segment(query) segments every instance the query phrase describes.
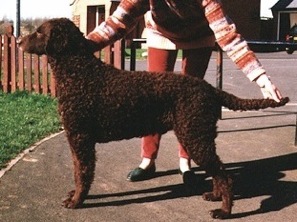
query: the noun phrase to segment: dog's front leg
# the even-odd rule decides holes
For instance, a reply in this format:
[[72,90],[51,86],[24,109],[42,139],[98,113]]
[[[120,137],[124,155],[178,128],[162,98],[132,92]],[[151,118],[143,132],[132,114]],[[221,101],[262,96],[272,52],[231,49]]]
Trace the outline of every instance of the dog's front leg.
[[63,201],[63,206],[67,208],[78,208],[82,206],[83,202],[87,196],[94,178],[95,163],[96,159],[95,154],[95,143],[85,137],[81,135],[78,135],[74,137],[68,137],[69,142],[71,149],[72,156],[74,165],[75,190],[69,192],[67,199]]

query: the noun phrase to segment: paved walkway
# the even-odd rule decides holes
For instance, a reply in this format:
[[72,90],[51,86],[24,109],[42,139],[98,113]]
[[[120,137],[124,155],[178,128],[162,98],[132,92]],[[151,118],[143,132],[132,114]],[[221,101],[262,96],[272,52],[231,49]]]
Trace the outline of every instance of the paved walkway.
[[[175,137],[171,131],[163,136],[157,164],[157,177],[147,181],[132,183],[126,181],[126,174],[140,163],[140,139],[134,139],[97,145],[97,162],[95,179],[89,197],[85,202],[83,209],[73,210],[64,209],[61,204],[67,192],[73,189],[73,174],[69,148],[64,133],[58,135],[40,144],[31,152],[27,154],[9,171],[0,178],[0,222],[58,222],[62,221],[95,222],[149,222],[153,221],[166,222],[187,221],[204,222],[213,221],[208,214],[209,210],[220,207],[220,202],[212,203],[203,201],[201,196],[203,192],[211,189],[209,178],[205,178],[204,172],[194,165],[194,169],[200,182],[197,186],[197,193],[190,196],[184,188],[181,177],[177,171],[178,166],[177,145]],[[259,56],[269,74],[285,96],[289,96],[291,100],[290,104],[281,108],[255,112],[237,112],[223,111],[223,118],[218,124],[217,150],[228,171],[234,175],[235,181],[234,187],[235,199],[233,211],[233,218],[227,221],[261,222],[266,221],[273,222],[296,221],[297,197],[297,148],[294,144],[295,136],[297,102],[296,73],[296,64],[297,54],[289,55],[283,52],[279,53],[260,54]],[[262,98],[259,89],[256,85],[249,82],[230,60],[225,60],[224,65],[224,89],[239,96],[251,98],[255,97]],[[215,85],[216,60],[212,60],[205,79]],[[144,61],[142,67],[146,66]]]
[[[190,195],[184,188],[181,177],[177,172],[178,162],[176,140],[173,133],[169,132],[163,137],[157,165],[157,177],[147,181],[132,183],[125,180],[128,171],[137,166],[140,160],[139,149],[140,139],[134,139],[97,145],[97,163],[95,180],[91,189],[89,198],[85,201],[84,208],[76,210],[68,210],[61,207],[61,203],[73,186],[72,164],[69,151],[64,132],[40,144],[31,152],[27,154],[9,171],[0,179],[0,221],[4,222],[87,221],[130,222],[143,221],[213,221],[207,212],[220,206],[220,202],[213,203],[202,201],[201,194],[205,191],[211,189],[209,179],[199,167],[194,166],[197,176],[202,180],[197,186],[197,193]],[[297,194],[297,149],[294,145],[296,116],[292,112],[292,107],[287,107],[256,112],[237,112],[223,111],[223,119],[219,121],[219,133],[216,141],[218,152],[226,166],[228,171],[234,175],[235,181],[235,199],[232,221],[292,221],[296,220]]]

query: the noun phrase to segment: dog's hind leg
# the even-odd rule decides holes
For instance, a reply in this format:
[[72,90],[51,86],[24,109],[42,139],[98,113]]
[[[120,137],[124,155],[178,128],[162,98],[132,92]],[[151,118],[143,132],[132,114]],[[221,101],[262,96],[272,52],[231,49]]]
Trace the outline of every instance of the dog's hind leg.
[[86,136],[79,134],[74,137],[68,136],[69,144],[70,144],[74,167],[75,190],[69,192],[68,198],[63,201],[63,206],[67,208],[77,208],[81,207],[83,202],[87,196],[94,178],[95,165],[96,157],[95,146],[95,142],[94,142]]
[[209,201],[217,201],[222,200],[222,205],[221,209],[217,209],[213,210],[210,212],[212,217],[215,218],[224,219],[230,217],[233,204],[232,179],[227,175],[227,174],[224,169],[224,167],[218,156],[215,154],[213,159],[210,161],[201,165],[205,170],[207,174],[211,176],[212,177],[213,187],[213,191],[211,192],[207,192],[203,194],[203,199]]
[[[224,168],[223,164],[217,155],[215,151],[215,145],[213,141],[209,143],[198,143],[200,148],[194,149],[193,153],[190,148],[188,150],[191,157],[196,164],[201,166],[206,172],[206,174],[212,177],[213,184],[213,188],[212,192],[207,192],[203,194],[203,199],[209,201],[217,201],[222,200],[222,205],[221,209],[215,209],[210,212],[212,217],[215,218],[224,219],[230,217],[233,203],[232,180],[228,176]],[[199,150],[199,152],[195,152],[195,150]],[[208,147],[202,147],[206,145]]]
[[[232,180],[228,177],[223,165],[220,159],[216,153],[215,139],[216,137],[216,127],[215,122],[208,121],[206,127],[203,127],[203,122],[197,123],[193,122],[184,128],[182,127],[177,127],[175,131],[179,141],[186,149],[190,157],[195,163],[203,168],[209,176],[211,176],[213,180],[213,191],[208,193],[204,193],[203,196],[204,199],[210,201],[215,201],[222,200],[222,205],[221,209],[212,210],[210,215],[214,218],[220,218],[222,219],[230,217],[233,201],[232,184]],[[208,116],[205,116],[205,119],[211,120]]]

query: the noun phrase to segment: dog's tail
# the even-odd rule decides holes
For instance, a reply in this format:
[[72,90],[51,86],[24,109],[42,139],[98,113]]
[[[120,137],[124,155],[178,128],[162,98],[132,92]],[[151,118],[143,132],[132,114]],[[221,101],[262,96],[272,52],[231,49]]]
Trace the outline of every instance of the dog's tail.
[[256,110],[263,109],[271,107],[272,108],[283,106],[287,103],[289,102],[289,98],[285,97],[280,100],[280,102],[276,102],[275,100],[271,99],[242,99],[224,91],[218,90],[217,91],[217,92],[221,102],[221,105],[230,109],[231,110],[236,111],[241,110],[239,111]]

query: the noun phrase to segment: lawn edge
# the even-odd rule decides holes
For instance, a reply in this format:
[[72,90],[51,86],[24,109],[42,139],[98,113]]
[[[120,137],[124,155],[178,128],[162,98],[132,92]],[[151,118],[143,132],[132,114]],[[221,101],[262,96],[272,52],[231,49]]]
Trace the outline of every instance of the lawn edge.
[[23,151],[19,154],[13,159],[8,163],[8,165],[0,170],[0,180],[4,175],[6,173],[17,163],[27,154],[30,152],[34,151],[38,146],[47,141],[63,133],[64,131],[63,129],[62,131],[55,133],[52,134],[47,137],[46,137],[35,143],[31,146]]

